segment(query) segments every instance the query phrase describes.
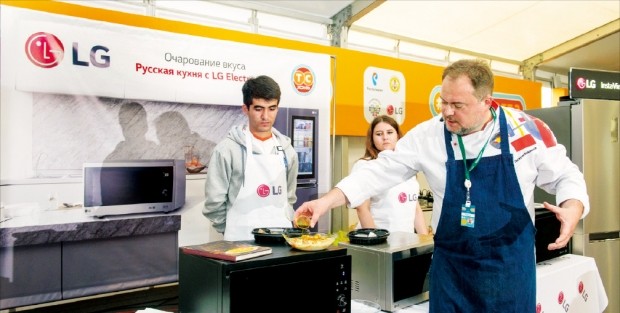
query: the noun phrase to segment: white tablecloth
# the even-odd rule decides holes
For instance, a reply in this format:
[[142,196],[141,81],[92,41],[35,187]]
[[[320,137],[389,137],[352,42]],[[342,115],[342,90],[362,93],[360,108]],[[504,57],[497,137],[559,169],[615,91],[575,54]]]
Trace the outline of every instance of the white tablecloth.
[[608,299],[597,267],[594,258],[569,254],[546,261],[537,264],[537,312],[553,313],[556,312],[560,313],[571,312],[579,313],[602,312],[608,306]]
[[[569,254],[536,264],[537,278],[537,307],[536,312],[553,313],[587,313],[602,312],[608,306],[608,299],[594,259],[590,257]],[[398,310],[397,313],[429,313],[428,301],[420,304]]]

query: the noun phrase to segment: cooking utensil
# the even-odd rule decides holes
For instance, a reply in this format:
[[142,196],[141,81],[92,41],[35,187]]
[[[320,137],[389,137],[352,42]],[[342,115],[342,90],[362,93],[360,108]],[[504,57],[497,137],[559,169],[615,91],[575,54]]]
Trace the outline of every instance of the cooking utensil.
[[300,215],[296,218],[295,222],[296,226],[301,229],[306,233],[307,233],[309,228],[310,228],[311,217],[307,215]]

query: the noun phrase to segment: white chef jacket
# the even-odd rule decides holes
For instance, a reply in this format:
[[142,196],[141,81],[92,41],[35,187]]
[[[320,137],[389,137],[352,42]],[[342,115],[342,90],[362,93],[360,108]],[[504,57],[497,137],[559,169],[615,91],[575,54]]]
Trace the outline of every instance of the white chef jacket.
[[[414,229],[418,200],[418,196],[420,189],[417,178],[413,177],[391,188],[384,193],[374,196],[370,198],[370,212],[377,228],[386,229],[391,232],[404,232],[415,233]],[[368,160],[362,159],[356,162],[351,171],[353,172],[367,164]],[[362,228],[359,222],[356,228]]]
[[[440,120],[441,116],[436,116],[413,128],[399,140],[394,151],[382,151],[378,158],[372,161],[361,169],[347,176],[336,185],[347,196],[349,207],[357,207],[365,200],[413,176],[418,172],[423,172],[433,193],[434,201],[432,220],[433,229],[437,229],[445,192],[446,174],[445,163],[447,159],[444,137],[444,123]],[[503,107],[507,118],[510,146],[522,195],[531,217],[534,223],[534,187],[538,186],[549,193],[556,194],[556,205],[568,199],[578,199],[584,204],[583,218],[589,211],[589,200],[583,176],[578,167],[567,157],[565,147],[558,143],[548,126],[538,119],[512,108]],[[499,119],[495,118],[495,128],[489,123],[483,130],[462,137],[467,159],[475,159],[493,131],[492,139],[484,151],[483,157],[493,156],[501,153],[499,146]],[[456,160],[463,160],[458,144],[456,135],[452,134],[452,145]]]

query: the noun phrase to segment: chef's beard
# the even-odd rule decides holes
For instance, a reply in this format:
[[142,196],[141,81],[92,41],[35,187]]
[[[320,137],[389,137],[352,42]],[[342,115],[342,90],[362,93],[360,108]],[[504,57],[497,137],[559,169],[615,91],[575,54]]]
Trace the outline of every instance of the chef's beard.
[[460,128],[456,130],[452,130],[448,129],[450,132],[456,135],[464,136],[484,129],[484,125],[489,121],[484,121],[484,118],[479,119],[481,120],[476,121],[475,125],[470,127],[460,127]]
[[452,132],[454,134],[463,136],[471,133],[474,132],[474,128],[466,128],[462,127],[457,130]]

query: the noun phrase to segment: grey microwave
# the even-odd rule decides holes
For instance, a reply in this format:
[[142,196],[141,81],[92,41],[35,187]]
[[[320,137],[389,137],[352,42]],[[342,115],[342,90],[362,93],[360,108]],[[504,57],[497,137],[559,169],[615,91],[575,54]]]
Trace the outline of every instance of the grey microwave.
[[110,161],[98,163],[84,163],[83,168],[83,181],[84,210],[87,216],[101,217],[111,215],[143,213],[170,212],[183,206],[185,202],[186,181],[184,160],[166,159],[142,160]]
[[427,284],[427,276],[430,266],[434,243],[431,235],[420,235],[404,232],[390,232],[387,242],[374,245],[365,245],[346,243],[339,244],[347,249],[347,254],[352,256],[351,282],[351,299],[368,300],[380,305],[382,311],[393,312],[406,307],[428,301],[429,295]]

